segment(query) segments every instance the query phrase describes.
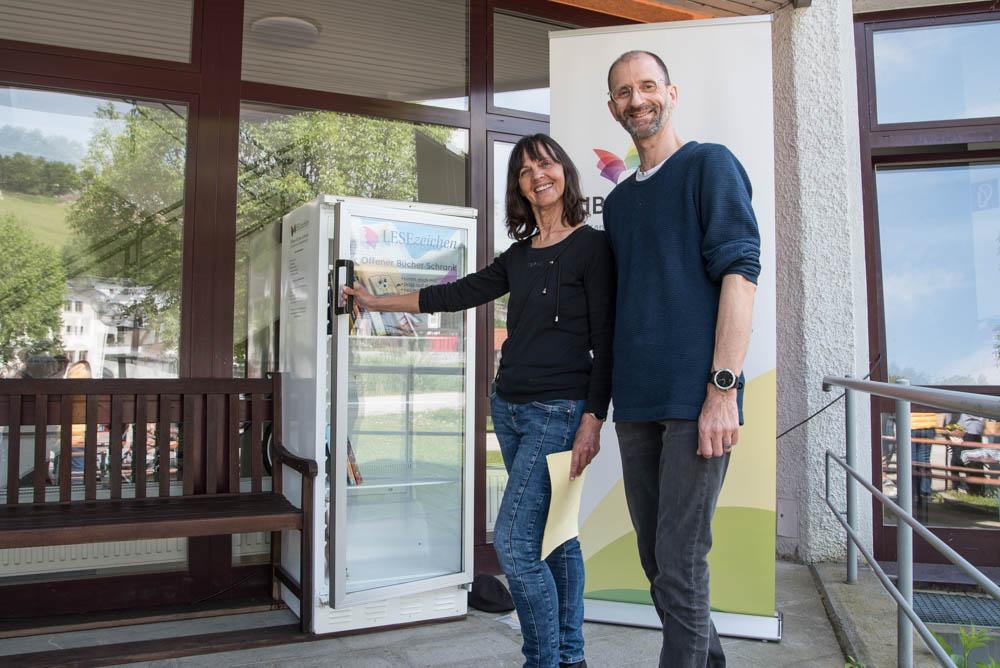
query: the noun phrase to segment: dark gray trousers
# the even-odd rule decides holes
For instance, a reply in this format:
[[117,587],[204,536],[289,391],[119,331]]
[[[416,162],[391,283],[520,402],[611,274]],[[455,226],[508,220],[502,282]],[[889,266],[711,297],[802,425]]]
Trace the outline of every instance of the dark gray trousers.
[[729,456],[707,459],[697,455],[698,437],[697,421],[668,420],[656,422],[616,423],[623,469],[626,498],[632,522],[636,532],[641,564],[651,584],[651,595],[663,627],[663,642],[659,664],[661,668],[721,668],[727,665],[717,632],[710,618],[708,554],[712,544],[711,521],[728,466]]

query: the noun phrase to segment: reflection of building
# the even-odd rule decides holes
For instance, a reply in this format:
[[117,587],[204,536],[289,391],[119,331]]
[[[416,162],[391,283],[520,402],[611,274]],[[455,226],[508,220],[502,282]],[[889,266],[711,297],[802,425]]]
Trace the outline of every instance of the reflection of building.
[[104,349],[107,327],[100,319],[95,309],[100,302],[93,290],[86,289],[73,282],[67,284],[67,296],[62,315],[62,338],[65,354],[69,362],[87,361],[98,367],[104,356]]
[[177,353],[163,339],[161,332],[148,327],[142,304],[150,298],[149,288],[102,279],[76,278],[67,282],[67,297],[62,314],[61,334],[67,362],[88,361],[96,377],[175,377]]

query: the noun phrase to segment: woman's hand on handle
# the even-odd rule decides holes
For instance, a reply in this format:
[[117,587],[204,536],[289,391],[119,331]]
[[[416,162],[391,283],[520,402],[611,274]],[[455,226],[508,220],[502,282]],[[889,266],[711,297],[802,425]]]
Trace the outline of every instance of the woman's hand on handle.
[[572,450],[570,473],[570,481],[582,474],[587,465],[595,458],[600,449],[600,432],[603,422],[590,413],[584,413],[576,433]]
[[345,303],[349,297],[354,297],[354,316],[359,318],[362,307],[366,310],[371,311],[377,311],[382,310],[377,307],[378,297],[370,293],[358,282],[354,282],[353,287],[345,285],[342,288],[342,295]]
[[342,289],[342,293],[345,299],[349,296],[354,297],[355,316],[359,316],[361,310],[401,313],[420,313],[419,292],[412,292],[399,295],[384,295],[378,296],[370,294],[360,283],[355,282],[353,288],[345,285]]

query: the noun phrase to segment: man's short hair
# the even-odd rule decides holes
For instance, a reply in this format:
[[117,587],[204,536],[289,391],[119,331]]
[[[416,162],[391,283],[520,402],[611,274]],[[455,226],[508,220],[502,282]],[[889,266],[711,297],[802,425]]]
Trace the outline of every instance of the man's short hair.
[[614,68],[618,65],[642,55],[650,56],[663,72],[665,84],[670,85],[670,79],[667,67],[661,58],[654,53],[643,50],[631,50],[620,55],[610,66],[608,72],[608,89],[611,90],[611,78]]

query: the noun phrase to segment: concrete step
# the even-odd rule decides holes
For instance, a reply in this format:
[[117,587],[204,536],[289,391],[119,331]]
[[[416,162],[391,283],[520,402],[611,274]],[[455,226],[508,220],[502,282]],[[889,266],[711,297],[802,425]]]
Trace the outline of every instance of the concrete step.
[[[867,564],[859,564],[857,584],[846,584],[846,567],[843,562],[814,564],[810,568],[837,637],[845,656],[851,657],[867,668],[893,668],[897,666],[897,605]],[[914,668],[928,668],[941,666],[914,629]]]

